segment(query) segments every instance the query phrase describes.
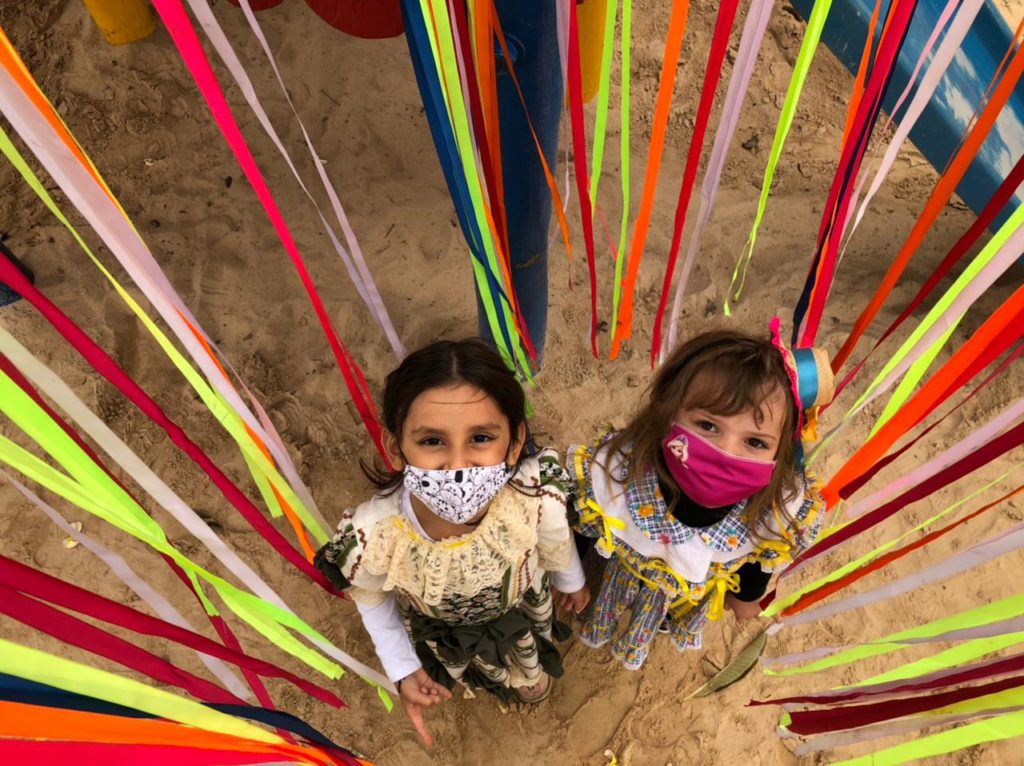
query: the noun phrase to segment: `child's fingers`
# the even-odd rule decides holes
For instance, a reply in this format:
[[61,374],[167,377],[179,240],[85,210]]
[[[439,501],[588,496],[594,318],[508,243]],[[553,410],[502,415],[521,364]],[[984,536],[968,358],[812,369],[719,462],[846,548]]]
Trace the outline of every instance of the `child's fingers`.
[[423,720],[419,706],[414,705],[407,707],[407,712],[413,725],[415,730],[427,748],[431,748],[433,743],[432,738]]
[[418,684],[407,689],[403,689],[404,696],[409,704],[421,706],[430,706],[439,699],[435,696],[431,696],[429,688]]

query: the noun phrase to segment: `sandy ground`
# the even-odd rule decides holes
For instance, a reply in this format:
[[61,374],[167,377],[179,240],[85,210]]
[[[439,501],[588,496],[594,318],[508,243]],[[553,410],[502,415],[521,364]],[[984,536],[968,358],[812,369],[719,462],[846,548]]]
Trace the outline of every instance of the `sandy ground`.
[[[371,449],[291,266],[163,30],[128,48],[107,47],[78,2],[0,0],[0,21],[36,77],[110,183],[182,297],[266,406],[318,502],[331,520],[367,493],[355,463]],[[401,712],[388,717],[367,687],[352,677],[337,685],[351,708],[337,713],[286,686],[270,683],[280,705],[383,764],[606,764],[609,749],[625,764],[801,763],[774,734],[775,712],[743,707],[748,700],[861,679],[926,652],[906,651],[791,682],[755,674],[716,697],[687,702],[681,697],[743,647],[755,628],[726,619],[708,629],[705,652],[684,656],[659,645],[642,673],[626,672],[602,654],[572,642],[566,646],[568,673],[548,701],[528,711],[502,711],[491,699],[456,700],[429,717],[438,745],[425,752]],[[475,330],[469,260],[424,120],[403,39],[373,42],[349,38],[320,22],[301,1],[291,0],[260,15],[291,92],[337,187],[401,336],[410,347]],[[621,420],[636,404],[649,375],[646,359],[679,180],[714,20],[714,4],[700,0],[691,10],[656,210],[638,286],[638,326],[632,342],[618,362],[593,360],[585,342],[589,312],[582,256],[571,266],[553,249],[549,342],[545,368],[532,395],[539,436],[556,447],[591,437],[600,422]],[[243,462],[158,349],[64,231],[6,165],[0,171],[0,232],[36,271],[39,286],[94,337],[255,498]],[[28,305],[4,309],[2,323],[56,370],[309,621],[350,653],[373,662],[373,652],[353,610],[292,573],[149,421],[88,369]],[[803,280],[836,158],[850,77],[824,48],[815,63],[776,181],[748,282],[751,287],[731,322],[761,329],[773,313],[788,317]],[[727,279],[748,231],[774,126],[803,26],[783,5],[772,19],[683,313],[688,331],[719,325]],[[227,93],[331,313],[376,393],[394,360],[286,168],[232,87]],[[936,174],[913,150],[904,152],[843,260],[818,340],[834,353],[923,205]],[[869,609],[783,633],[769,643],[768,654],[870,639],[1013,593],[1023,557],[1014,554],[967,574]],[[62,532],[0,482],[0,537],[3,553],[124,602],[138,601],[84,549],[65,549]],[[669,4],[668,0],[635,0],[633,188],[639,190]],[[214,9],[240,53],[272,118],[307,179],[314,178],[300,134],[240,13],[220,0]],[[875,486],[952,443],[1014,399],[1024,380],[1018,365],[875,482]],[[974,217],[954,201],[939,220],[865,340],[872,342]],[[121,552],[199,626],[203,617],[182,587],[141,544],[66,505],[57,505],[91,534]],[[861,582],[864,589],[924,565],[1021,520],[1020,503],[1011,501],[939,544]],[[966,494],[962,486],[914,506],[855,545],[862,552]],[[3,618],[1,635],[102,667],[113,667]],[[1019,282],[1019,274],[992,289],[967,316],[949,348],[960,344]],[[942,763],[1022,763],[1019,750],[1004,742],[936,759]],[[833,444],[818,469],[827,475],[863,440],[872,421],[865,417]],[[150,508],[177,546],[200,563],[211,563],[204,549],[161,511]],[[608,148],[601,205],[610,221],[618,218],[616,149]],[[307,673],[302,667],[238,625],[249,650]],[[971,489],[996,479],[1015,464],[1008,458],[969,478]],[[195,672],[206,672],[189,652],[143,643]],[[1012,474],[971,502],[979,505],[1018,485]],[[126,285],[129,279],[102,245],[96,252]],[[24,445],[26,439],[6,420],[0,428]],[[837,555],[808,576],[845,561]]]

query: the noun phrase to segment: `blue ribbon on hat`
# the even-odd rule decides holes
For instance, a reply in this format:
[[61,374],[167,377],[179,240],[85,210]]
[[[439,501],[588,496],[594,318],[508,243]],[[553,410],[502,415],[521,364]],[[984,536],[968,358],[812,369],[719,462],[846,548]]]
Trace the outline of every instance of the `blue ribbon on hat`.
[[800,348],[791,350],[795,364],[797,375],[797,387],[802,407],[807,410],[814,405],[818,395],[819,385],[819,374],[814,354],[812,348]]

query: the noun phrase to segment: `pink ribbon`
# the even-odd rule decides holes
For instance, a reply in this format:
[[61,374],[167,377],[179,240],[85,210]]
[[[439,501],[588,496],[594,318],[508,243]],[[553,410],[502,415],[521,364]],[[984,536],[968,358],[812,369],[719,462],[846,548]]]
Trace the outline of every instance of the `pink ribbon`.
[[180,0],[154,0],[154,8],[160,16],[228,144],[257,195],[286,251],[291,259],[307,293],[361,418],[385,463],[389,464],[371,396],[362,373],[339,336],[314,285],[291,234],[234,118]]

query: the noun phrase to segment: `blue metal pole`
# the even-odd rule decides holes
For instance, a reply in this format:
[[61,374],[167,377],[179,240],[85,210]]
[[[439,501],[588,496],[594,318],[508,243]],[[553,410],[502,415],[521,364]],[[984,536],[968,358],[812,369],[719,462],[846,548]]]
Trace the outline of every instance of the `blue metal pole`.
[[[496,0],[499,18],[507,40],[514,69],[525,99],[529,122],[501,51],[497,49],[497,89],[504,195],[513,283],[527,325],[527,329],[538,355],[538,367],[546,341],[548,298],[548,232],[552,209],[552,199],[530,130],[531,123],[543,148],[549,167],[555,168],[560,120],[564,99],[557,35],[557,14],[554,0],[527,2],[523,0]],[[489,331],[481,309],[478,305],[480,336],[489,337]]]

